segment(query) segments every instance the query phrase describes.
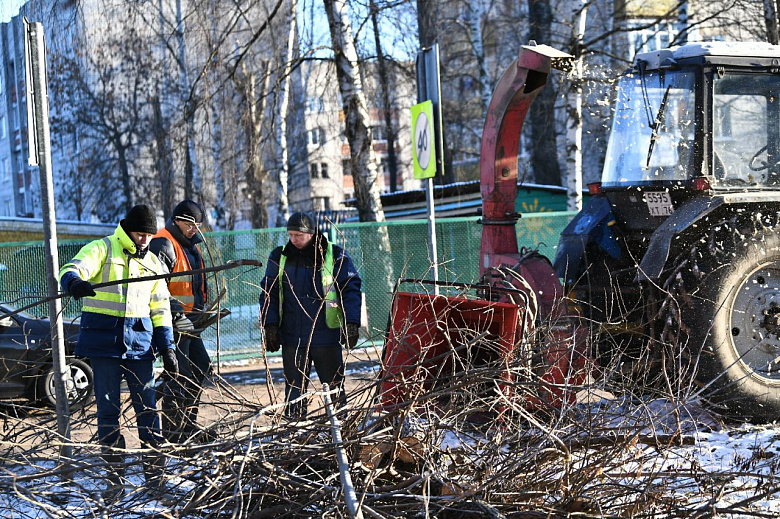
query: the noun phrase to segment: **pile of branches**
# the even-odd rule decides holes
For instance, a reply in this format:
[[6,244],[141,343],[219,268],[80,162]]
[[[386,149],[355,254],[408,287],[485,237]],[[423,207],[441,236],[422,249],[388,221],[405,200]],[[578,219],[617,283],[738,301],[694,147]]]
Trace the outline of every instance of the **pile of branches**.
[[[73,431],[87,431],[86,438],[73,444],[72,457],[63,460],[53,415],[38,408],[10,406],[3,409],[4,428],[0,448],[0,515],[18,517],[199,517],[207,518],[324,517],[421,518],[708,517],[728,513],[760,517],[751,503],[778,490],[779,459],[758,456],[717,472],[702,469],[692,451],[698,432],[719,427],[717,419],[680,394],[654,395],[651,400],[615,377],[588,378],[582,386],[570,386],[561,402],[539,400],[539,389],[547,383],[539,376],[533,348],[509,358],[479,353],[499,351],[501,346],[486,330],[448,330],[445,352],[392,382],[396,397],[387,400],[388,379],[381,368],[349,386],[349,406],[333,410],[322,390],[309,392],[309,412],[305,420],[285,420],[282,403],[266,403],[218,378],[207,392],[212,419],[203,422],[203,432],[182,445],[166,445],[155,451],[128,448],[124,455],[128,492],[114,503],[102,498],[106,469],[94,438],[94,405],[73,417]],[[166,497],[144,486],[142,459],[152,453],[166,458]],[[279,396],[280,386],[269,381],[268,394]],[[544,344],[545,337],[535,337],[533,343]],[[728,500],[729,494],[749,497]],[[348,483],[355,492],[344,492]]]

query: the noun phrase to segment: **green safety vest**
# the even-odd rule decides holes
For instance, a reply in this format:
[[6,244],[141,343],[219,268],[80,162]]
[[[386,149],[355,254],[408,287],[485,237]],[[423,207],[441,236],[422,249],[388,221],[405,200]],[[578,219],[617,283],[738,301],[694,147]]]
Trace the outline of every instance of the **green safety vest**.
[[[344,317],[333,276],[334,269],[333,246],[329,241],[321,271],[321,279],[323,288],[325,292],[326,318],[326,323],[329,328],[342,328],[344,321]],[[286,257],[283,253],[280,258],[278,280],[279,290],[279,322],[281,325],[282,319],[283,296],[282,277],[286,261]]]

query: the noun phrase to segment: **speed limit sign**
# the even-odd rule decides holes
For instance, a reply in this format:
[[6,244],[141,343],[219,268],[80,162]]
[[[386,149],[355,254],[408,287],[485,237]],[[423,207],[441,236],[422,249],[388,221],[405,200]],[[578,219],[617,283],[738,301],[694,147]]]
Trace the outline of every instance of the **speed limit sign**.
[[413,155],[414,179],[425,179],[434,177],[436,172],[436,159],[434,145],[433,104],[431,99],[411,107],[413,139]]

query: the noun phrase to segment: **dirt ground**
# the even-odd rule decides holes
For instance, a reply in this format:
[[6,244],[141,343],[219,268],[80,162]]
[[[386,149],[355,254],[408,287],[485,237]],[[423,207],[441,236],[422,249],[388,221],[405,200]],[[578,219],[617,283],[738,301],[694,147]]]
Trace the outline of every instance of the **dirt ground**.
[[[235,416],[250,416],[261,409],[268,410],[268,406],[276,404],[265,416],[281,412],[284,392],[281,357],[272,355],[267,363],[260,359],[220,363],[212,383],[207,386],[203,393],[198,423],[217,432],[235,430],[243,425],[236,422]],[[0,408],[0,449],[25,450],[31,449],[41,454],[49,448],[57,448],[52,433],[58,430],[56,415],[52,410],[19,405],[7,405]],[[346,388],[348,397],[358,393],[375,380],[380,358],[380,350],[370,347],[357,349],[344,355],[347,365]],[[70,416],[70,439],[78,445],[94,444],[96,435],[96,407],[94,403]],[[135,418],[126,387],[123,392],[124,408],[121,425],[129,449],[138,448],[140,444],[135,429]],[[308,390],[315,391],[322,388],[315,376]],[[311,401],[310,408],[323,405],[316,395]]]

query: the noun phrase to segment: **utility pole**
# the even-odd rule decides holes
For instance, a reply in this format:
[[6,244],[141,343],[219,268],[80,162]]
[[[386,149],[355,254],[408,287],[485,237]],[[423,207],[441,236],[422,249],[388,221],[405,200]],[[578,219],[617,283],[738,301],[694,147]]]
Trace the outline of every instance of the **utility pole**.
[[[27,98],[29,166],[39,166],[43,216],[45,259],[48,294],[52,296],[59,293],[58,273],[59,269],[51,158],[48,91],[46,71],[44,32],[42,23],[30,23],[24,18],[25,40]],[[53,362],[58,432],[64,443],[59,453],[66,460],[71,458],[69,406],[66,390],[66,384],[72,381],[65,357],[64,334],[61,318],[61,303],[59,298],[54,298],[48,303],[51,328],[51,338]]]

